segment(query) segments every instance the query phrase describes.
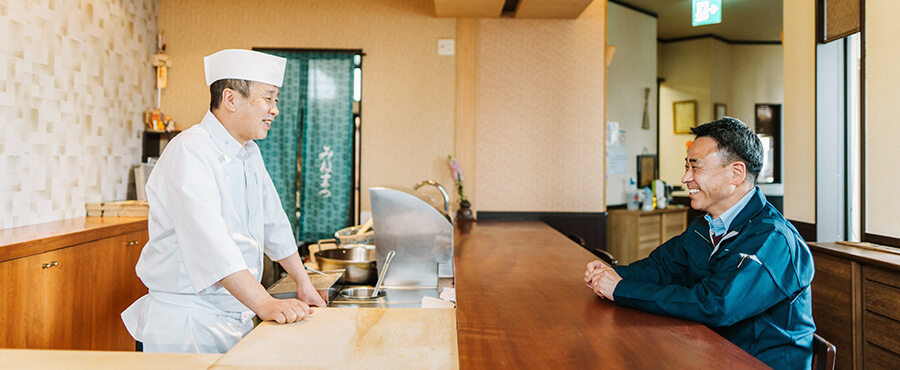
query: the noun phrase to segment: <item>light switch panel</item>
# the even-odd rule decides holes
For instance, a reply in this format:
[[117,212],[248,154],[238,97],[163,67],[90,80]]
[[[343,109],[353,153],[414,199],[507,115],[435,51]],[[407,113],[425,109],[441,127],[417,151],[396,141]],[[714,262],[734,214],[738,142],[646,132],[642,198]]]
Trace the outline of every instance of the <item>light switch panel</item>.
[[438,39],[438,55],[455,55],[455,39]]

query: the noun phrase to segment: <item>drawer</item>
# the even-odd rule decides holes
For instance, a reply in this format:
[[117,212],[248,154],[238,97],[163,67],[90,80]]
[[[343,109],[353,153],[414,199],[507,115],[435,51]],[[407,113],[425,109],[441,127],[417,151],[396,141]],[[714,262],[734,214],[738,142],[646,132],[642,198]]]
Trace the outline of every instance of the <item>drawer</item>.
[[646,237],[652,237],[659,241],[660,237],[660,229],[661,217],[658,213],[653,215],[646,215],[639,218],[638,232],[641,237],[641,240],[647,240]]
[[877,314],[865,312],[865,338],[866,342],[873,344],[891,351],[900,351],[900,336],[896,335],[900,332],[900,321],[893,320]]
[[893,271],[881,268],[870,266],[865,266],[864,271],[864,278],[867,280],[875,281],[880,283],[898,288],[900,288],[900,272]]
[[896,369],[900,368],[900,355],[877,346],[870,343],[865,343],[864,352],[864,369]]
[[900,321],[900,289],[877,282],[866,280],[864,283],[864,310],[872,312],[895,320]]

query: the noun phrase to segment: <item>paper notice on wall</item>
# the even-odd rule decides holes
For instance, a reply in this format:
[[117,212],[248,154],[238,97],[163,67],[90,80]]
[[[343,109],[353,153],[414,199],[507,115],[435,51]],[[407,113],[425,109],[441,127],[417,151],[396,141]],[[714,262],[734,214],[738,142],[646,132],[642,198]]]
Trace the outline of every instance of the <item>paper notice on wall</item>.
[[627,150],[623,147],[609,147],[607,150],[607,175],[624,175],[627,171]]
[[618,122],[607,122],[606,139],[606,144],[607,148],[624,146],[624,130],[620,131],[620,127]]

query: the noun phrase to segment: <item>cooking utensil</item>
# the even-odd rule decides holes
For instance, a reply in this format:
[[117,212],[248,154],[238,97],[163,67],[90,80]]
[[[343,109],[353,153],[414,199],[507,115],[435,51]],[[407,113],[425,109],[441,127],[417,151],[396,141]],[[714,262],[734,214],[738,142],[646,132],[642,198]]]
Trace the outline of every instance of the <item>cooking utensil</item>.
[[390,250],[387,254],[384,265],[377,282],[371,296],[373,298],[375,298],[380,290],[385,276],[387,272],[391,262],[395,255],[396,254],[394,250]]
[[371,287],[355,287],[345,289],[340,293],[342,297],[353,299],[369,299],[381,297],[385,295],[385,290],[376,290]]
[[344,247],[344,245],[359,244],[369,244],[374,245],[374,230],[370,228],[368,231],[358,234],[357,231],[361,229],[364,225],[358,225],[341,229],[335,232],[334,236],[338,241],[339,247]]
[[341,269],[345,269],[344,279],[346,284],[371,284],[377,280],[376,257],[375,245],[353,245],[344,248],[321,250],[314,254],[319,270],[323,271]]
[[373,222],[373,218],[369,218],[357,231],[356,229],[356,235],[359,235],[364,233],[368,231],[372,226]]
[[304,266],[305,269],[312,272],[322,275],[328,276],[328,275],[322,272],[311,268],[306,266]]

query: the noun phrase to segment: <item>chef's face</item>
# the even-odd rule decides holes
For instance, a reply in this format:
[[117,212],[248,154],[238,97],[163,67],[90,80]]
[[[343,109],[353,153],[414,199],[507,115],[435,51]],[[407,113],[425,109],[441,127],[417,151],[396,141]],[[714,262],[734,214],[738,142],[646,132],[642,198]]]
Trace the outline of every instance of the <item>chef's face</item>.
[[252,82],[250,88],[250,96],[246,98],[239,95],[239,104],[240,126],[235,138],[245,145],[250,140],[258,140],[266,138],[269,129],[273,120],[279,113],[277,106],[279,89],[274,85],[257,82]]
[[725,163],[724,159],[717,153],[718,146],[715,140],[709,137],[699,137],[692,144],[688,150],[685,165],[685,173],[681,181],[688,187],[692,208],[709,213],[712,217],[717,218],[728,209],[731,205],[728,199],[736,190],[735,177],[733,170],[733,163]]

